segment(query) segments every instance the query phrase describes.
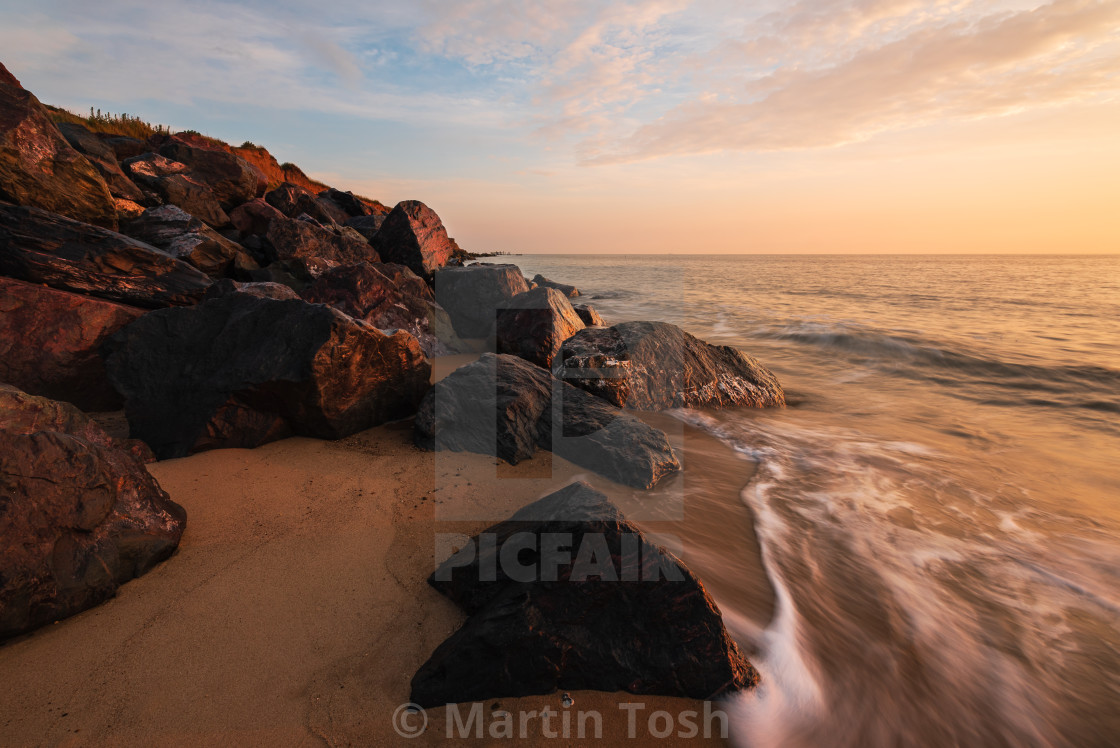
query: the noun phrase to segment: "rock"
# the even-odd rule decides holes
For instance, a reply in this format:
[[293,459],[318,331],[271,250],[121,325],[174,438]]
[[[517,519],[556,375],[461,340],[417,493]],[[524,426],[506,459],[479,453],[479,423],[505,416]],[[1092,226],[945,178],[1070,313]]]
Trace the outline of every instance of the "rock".
[[382,214],[374,213],[374,214],[349,218],[343,222],[343,225],[352,228],[362,235],[366,240],[372,242],[384,221],[386,214]]
[[204,147],[188,142],[179,136],[171,135],[159,147],[159,154],[171,160],[185,164],[190,169],[187,176],[209,188],[224,210],[228,211],[250,200],[265,195],[266,182],[263,174],[240,157],[221,149]]
[[47,111],[34,95],[22,88],[17,80],[0,64],[0,200],[36,207],[89,223],[113,229],[117,227],[115,207],[107,185],[93,165],[66,141],[52,122]]
[[115,158],[118,162],[137,156],[149,151],[148,145],[145,141],[131,137],[121,136],[107,136],[100,136],[105,144],[112,150]]
[[559,291],[569,298],[581,296],[580,291],[574,286],[551,281],[538,273],[532,280],[537,286],[553,288]]
[[120,232],[163,250],[172,256],[187,262],[213,278],[225,277],[235,269],[243,273],[256,268],[257,264],[240,245],[227,239],[201,221],[174,205],[166,205],[148,209],[139,217],[123,224]]
[[215,228],[221,228],[230,224],[230,220],[213,191],[191,176],[186,165],[150,152],[124,160],[122,167],[136,183],[154,192],[163,203],[171,203]]
[[267,233],[270,223],[277,217],[284,217],[282,213],[263,199],[257,198],[242,205],[230,212],[230,222],[243,239],[252,235],[262,236]]
[[109,230],[93,226],[38,209],[0,204],[0,275],[146,308],[197,303],[212,281],[195,268],[151,246]]
[[[693,698],[706,700],[755,686],[760,677],[727,632],[719,609],[702,584],[678,559],[649,541],[602,495],[583,483],[574,483],[518,511],[508,520],[486,530],[436,570],[428,582],[471,614],[466,623],[438,647],[411,680],[411,701],[427,709],[449,703],[544,694],[571,688]],[[523,550],[513,563],[510,549],[533,548],[528,561]]]
[[429,385],[430,367],[415,339],[402,330],[390,336],[326,306],[233,293],[190,308],[168,309],[148,314],[114,335],[103,347],[108,375],[123,396],[132,435],[145,441],[160,458],[168,458],[213,448],[251,447],[293,434],[335,439],[414,412]]
[[318,193],[318,198],[329,202],[343,212],[347,218],[370,216],[373,212],[373,208],[349,191],[341,191],[334,188],[329,188]]
[[120,585],[145,573],[174,552],[185,526],[185,512],[167,496],[139,459],[123,449],[73,406],[29,395],[0,384],[0,486],[4,486],[0,516],[0,638],[16,635],[89,608],[111,597]]
[[596,326],[606,326],[606,323],[596,310],[592,306],[584,304],[576,304],[572,307],[585,325],[589,327]]
[[556,364],[558,377],[621,407],[645,410],[655,410],[680,407],[785,406],[784,392],[776,377],[756,360],[729,346],[715,346],[698,339],[672,324],[660,322],[629,322],[606,328],[586,328],[564,342]]
[[493,334],[498,309],[515,296],[529,290],[517,266],[510,264],[493,264],[478,263],[463,267],[448,267],[435,272],[434,283],[436,301],[449,312],[457,334],[465,338],[484,338]]
[[[360,263],[330,269],[321,275],[303,291],[303,298],[309,302],[327,304],[356,319],[361,319],[382,330],[403,329],[416,337],[427,357],[451,353],[451,348],[440,341],[437,335],[439,324],[435,317],[447,317],[447,313],[432,300],[430,291],[422,280],[402,265],[375,263]],[[383,268],[396,275],[399,281],[382,272]],[[417,287],[423,288],[424,293],[416,293]],[[442,327],[451,326],[448,318]]]
[[411,200],[398,203],[387,216],[371,242],[383,261],[404,264],[421,277],[430,278],[435,271],[445,266],[451,255],[452,247],[443,224],[437,214],[420,201]]
[[264,197],[265,201],[289,218],[297,218],[304,213],[319,223],[328,226],[343,222],[350,218],[348,214],[332,202],[318,198],[310,191],[286,181],[278,187],[266,193]]
[[208,290],[205,298],[209,299],[222,297],[237,293],[263,298],[269,298],[278,300],[293,299],[300,300],[300,296],[295,290],[283,284],[272,282],[238,282],[231,279],[221,279],[213,284]]
[[138,202],[143,201],[144,197],[141,191],[122,171],[114,151],[100,138],[86,128],[76,123],[59,123],[57,127],[69,144],[85,157],[98,172],[106,184],[112,197]]
[[0,380],[31,394],[69,402],[86,411],[104,411],[120,409],[123,401],[107,379],[99,347],[106,338],[143,314],[143,310],[89,297],[0,277]]
[[513,464],[532,456],[538,446],[623,484],[649,489],[664,477],[680,470],[680,465],[664,433],[596,397],[553,378],[548,371],[515,356],[486,354],[474,363],[461,367],[436,384],[422,402],[414,423],[414,442],[423,449],[461,451],[494,455]]
[[583,328],[584,324],[566,297],[560,292],[552,288],[539,287],[517,295],[497,309],[496,342],[498,352],[516,355],[550,370],[554,359],[564,341]]
[[145,208],[136,202],[121,198],[115,198],[114,205],[119,223],[128,221],[137,218],[144,213]]

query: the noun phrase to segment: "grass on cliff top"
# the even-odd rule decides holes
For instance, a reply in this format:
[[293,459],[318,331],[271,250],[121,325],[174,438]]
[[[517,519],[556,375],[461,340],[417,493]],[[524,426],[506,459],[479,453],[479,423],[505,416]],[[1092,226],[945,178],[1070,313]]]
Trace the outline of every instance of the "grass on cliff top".
[[153,125],[139,118],[125,113],[117,114],[91,109],[88,116],[76,114],[68,110],[50,105],[45,105],[53,121],[57,123],[73,123],[81,125],[94,132],[135,138],[144,140],[157,133],[170,133],[170,127],[163,125]]

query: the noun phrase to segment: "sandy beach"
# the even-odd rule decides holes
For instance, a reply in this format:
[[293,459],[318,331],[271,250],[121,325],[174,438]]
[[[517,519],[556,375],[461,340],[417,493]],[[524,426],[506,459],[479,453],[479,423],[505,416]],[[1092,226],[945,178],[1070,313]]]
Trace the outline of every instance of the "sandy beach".
[[[336,442],[292,438],[251,450],[219,450],[149,465],[161,484],[188,512],[188,527],[176,555],[145,576],[126,584],[110,602],[0,646],[0,741],[5,745],[391,745],[405,742],[394,729],[393,712],[408,699],[411,675],[466,617],[425,583],[437,553],[437,535],[476,533],[525,504],[579,477],[604,490],[647,531],[669,533],[686,561],[717,597],[732,595],[764,624],[773,605],[772,594],[757,567],[757,547],[738,548],[717,560],[690,553],[691,540],[736,522],[753,539],[749,516],[737,497],[753,466],[745,461],[740,475],[703,468],[717,442],[678,425],[671,434],[685,454],[686,474],[650,493],[621,488],[545,452],[514,467],[479,454],[427,453],[412,445],[410,421],[382,426]],[[644,703],[645,711],[635,712],[636,737],[666,745],[648,734],[647,718],[654,710],[703,712],[703,704],[689,700],[574,691],[571,709],[601,713],[604,745],[627,737],[630,727],[619,703]],[[487,728],[496,711],[563,710],[559,694],[493,701],[484,704]],[[427,731],[409,744],[433,744],[447,738],[445,709],[429,710]],[[575,721],[571,723],[571,740],[548,739],[538,721],[527,725],[528,743],[577,744]],[[758,586],[741,583],[749,573]]]

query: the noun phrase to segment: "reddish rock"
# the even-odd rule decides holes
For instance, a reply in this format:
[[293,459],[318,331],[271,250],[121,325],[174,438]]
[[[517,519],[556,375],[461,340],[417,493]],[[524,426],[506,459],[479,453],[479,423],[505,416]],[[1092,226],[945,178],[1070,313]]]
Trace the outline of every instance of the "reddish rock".
[[573,298],[581,295],[580,291],[575,286],[556,282],[545,278],[542,274],[537,274],[531,281],[539,287],[546,287],[555,289],[563,293],[566,297]]
[[574,304],[573,308],[587,327],[598,326],[606,326],[606,323],[596,310],[592,306],[584,304]]
[[148,145],[145,141],[130,137],[109,135],[98,135],[113,152],[118,163],[126,159],[138,156],[149,151]]
[[0,200],[37,207],[89,223],[115,229],[117,225],[115,208],[108,187],[93,165],[66,141],[52,122],[46,110],[34,95],[22,88],[14,77],[0,64],[0,154]]
[[232,293],[189,308],[164,309],[144,316],[114,335],[103,347],[109,376],[123,396],[132,435],[145,441],[161,459],[213,448],[251,447],[293,434],[335,439],[413,413],[429,386],[430,367],[415,338],[401,330],[390,336],[325,305]]
[[297,218],[304,213],[321,224],[328,225],[344,222],[350,216],[331,201],[322,200],[306,189],[286,181],[278,187],[264,194],[265,201],[289,218]]
[[257,268],[257,264],[240,245],[227,239],[201,221],[174,205],[166,205],[148,209],[141,215],[122,224],[122,233],[163,250],[172,256],[187,262],[213,278],[225,277],[235,271],[245,273]]
[[516,355],[547,369],[551,369],[553,360],[561,347],[562,343],[584,327],[584,323],[575,311],[565,295],[553,288],[539,287],[515,296],[497,310],[496,343],[498,352]]
[[122,164],[123,168],[135,182],[158,196],[159,201],[177,206],[215,228],[221,228],[229,225],[230,219],[211,189],[191,176],[189,168],[184,164],[154,153],[149,152],[139,156],[127,159]]
[[118,410],[124,402],[107,378],[99,347],[112,334],[143,314],[145,310],[0,277],[0,381],[13,385],[31,394],[69,402],[86,411]]
[[277,217],[284,217],[282,213],[263,199],[257,198],[242,205],[230,212],[230,219],[233,226],[243,239],[254,234],[262,236],[267,233],[272,220]]
[[236,155],[220,148],[203,147],[178,136],[171,135],[158,148],[160,155],[186,165],[191,178],[209,188],[224,210],[228,211],[245,202],[264,195],[267,183],[263,173]]
[[386,214],[374,213],[369,215],[350,218],[344,221],[343,225],[352,228],[362,235],[366,240],[372,242],[384,221]]
[[217,298],[237,293],[246,294],[251,296],[281,300],[290,299],[300,300],[300,295],[290,287],[279,283],[271,282],[240,282],[229,279],[223,279],[214,283],[208,290],[206,295],[206,299]]
[[78,123],[59,123],[57,127],[66,140],[92,164],[105,181],[112,196],[141,203],[144,198],[141,190],[123,173],[114,150],[103,140]]
[[35,208],[13,206],[0,203],[0,275],[147,308],[197,303],[212,281],[195,268],[151,246],[109,230],[83,223]]
[[185,512],[167,496],[139,459],[123,449],[73,406],[28,395],[12,387],[0,385],[0,484],[3,488],[0,522],[0,638],[16,635],[87,609],[111,597],[122,583],[145,573],[175,551],[185,526]]
[[422,277],[430,278],[435,271],[445,266],[451,256],[453,247],[447,236],[447,232],[437,214],[420,201],[410,200],[399,203],[387,216],[371,242],[383,261],[403,264]]

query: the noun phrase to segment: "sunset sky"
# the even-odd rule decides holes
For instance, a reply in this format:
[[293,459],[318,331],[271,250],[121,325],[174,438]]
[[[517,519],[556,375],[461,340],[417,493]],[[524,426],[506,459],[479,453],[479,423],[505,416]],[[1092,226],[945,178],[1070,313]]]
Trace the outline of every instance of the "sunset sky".
[[43,101],[85,112],[92,106],[202,132],[235,143],[250,139],[326,182],[387,202],[416,198],[434,207],[461,245],[475,251],[568,252],[1120,252],[1120,0],[982,0],[871,0],[590,2],[582,0],[383,3],[357,0],[323,2],[40,2],[0,5],[0,60]]

